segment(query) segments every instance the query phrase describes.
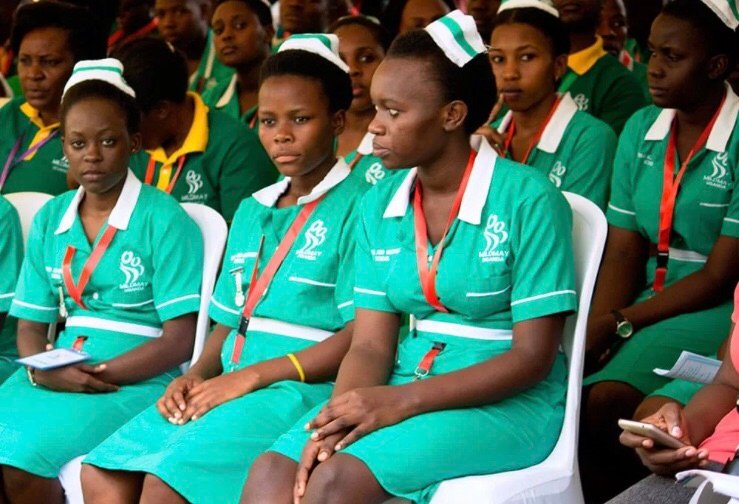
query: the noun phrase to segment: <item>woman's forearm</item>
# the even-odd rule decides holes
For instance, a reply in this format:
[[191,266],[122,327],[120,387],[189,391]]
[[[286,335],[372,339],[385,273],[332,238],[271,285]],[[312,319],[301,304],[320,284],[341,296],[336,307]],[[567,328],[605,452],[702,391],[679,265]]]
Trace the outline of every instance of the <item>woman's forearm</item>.
[[204,379],[209,379],[219,375],[223,372],[221,357],[222,347],[232,328],[221,324],[217,324],[211,332],[206,341],[202,352],[196,363],[188,370],[188,374],[193,374],[199,376]]
[[25,357],[46,351],[46,347],[49,342],[47,338],[49,324],[35,322],[19,319],[17,326],[17,346],[20,357]]
[[714,432],[716,426],[731,409],[736,407],[737,393],[737,388],[721,383],[713,383],[704,386],[693,396],[685,408],[685,415],[688,426],[688,433],[693,444],[697,446]]

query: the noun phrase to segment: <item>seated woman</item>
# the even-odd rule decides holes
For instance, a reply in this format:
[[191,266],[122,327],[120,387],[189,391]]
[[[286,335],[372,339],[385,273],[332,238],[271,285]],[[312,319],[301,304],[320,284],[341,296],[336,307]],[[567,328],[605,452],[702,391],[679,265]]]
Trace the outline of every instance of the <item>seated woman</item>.
[[15,209],[4,197],[0,195],[0,384],[18,368],[14,361],[18,357],[16,346],[16,323],[15,318],[7,316],[14,295],[23,256],[23,242],[19,218]]
[[569,37],[556,9],[543,1],[511,0],[502,4],[495,22],[489,52],[498,91],[509,112],[493,124],[500,134],[496,140],[503,156],[534,167],[561,190],[577,193],[589,199],[605,211],[617,136],[607,124],[579,109],[569,93],[557,95],[557,84],[567,70],[567,59],[569,51]]
[[231,228],[223,267],[211,304],[210,316],[217,322],[200,359],[184,376],[172,383],[160,401],[118,431],[85,459],[82,474],[85,502],[172,502],[225,503],[238,501],[250,464],[309,409],[329,398],[332,382],[351,338],[354,232],[359,197],[367,186],[352,177],[344,160],[335,158],[332,143],[343,127],[346,110],[351,102],[351,84],[337,55],[322,44],[331,41],[335,52],[337,41],[332,35],[302,36],[287,40],[262,69],[259,96],[260,139],[286,178],[254,194],[240,205]]
[[17,371],[0,386],[0,466],[6,500],[15,503],[63,503],[64,496],[57,477],[61,467],[72,459],[86,453],[147,406],[153,404],[192,353],[202,271],[202,241],[200,231],[175,200],[159,191],[141,184],[128,168],[129,156],[140,147],[139,114],[132,89],[123,81],[121,63],[112,59],[79,62],[65,88],[60,114],[62,142],[72,175],[81,187],[57,197],[40,209],[31,228],[26,253],[10,314],[18,319],[18,351],[23,358],[42,352],[49,346],[46,327],[61,315],[66,318],[65,327],[53,347],[82,350],[91,356],[89,362],[41,371],[30,368]]
[[[396,39],[374,76],[370,95],[379,110],[369,129],[375,136],[374,152],[390,168],[417,167],[376,186],[363,198],[356,234],[355,326],[350,348],[341,365],[331,401],[312,410],[254,463],[241,502],[258,503],[287,502],[294,497],[306,503],[383,502],[391,495],[428,503],[440,481],[464,475],[492,473],[526,467],[545,459],[557,441],[563,420],[566,379],[565,357],[558,350],[565,316],[577,308],[571,236],[571,211],[561,192],[534,170],[499,157],[484,140],[477,150],[470,148],[470,136],[486,121],[495,98],[478,90],[495,88],[485,48],[472,18],[455,11],[425,29],[410,32]],[[414,315],[411,334],[398,344],[398,326],[402,314]]]
[[0,109],[0,193],[6,194],[15,192],[32,191],[57,195],[68,190],[67,176],[68,162],[64,155],[59,134],[59,114],[62,91],[77,61],[105,57],[105,48],[89,28],[94,24],[86,10],[66,4],[55,2],[40,2],[22,6],[15,15],[11,43],[18,60],[18,71],[23,95],[12,100]]
[[683,441],[685,446],[678,449],[671,449],[660,446],[651,439],[625,432],[620,435],[620,442],[627,447],[634,449],[642,462],[654,475],[635,485],[610,501],[614,504],[635,504],[661,501],[677,504],[687,504],[695,489],[675,484],[673,477],[679,471],[696,468],[722,471],[725,464],[733,460],[739,441],[739,414],[736,407],[736,401],[739,391],[739,283],[734,293],[734,310],[728,350],[718,373],[712,383],[702,387],[684,407],[676,402],[667,402],[658,411],[640,421],[655,425],[665,432]]
[[352,91],[353,97],[351,106],[347,112],[346,127],[338,138],[337,153],[347,161],[354,176],[359,178],[369,185],[373,185],[390,175],[380,159],[372,155],[372,143],[374,136],[366,131],[376,112],[369,95],[370,85],[375,71],[384,57],[389,43],[389,36],[376,19],[364,16],[350,16],[339,19],[329,30],[339,37],[339,53],[343,61],[347,64],[352,82]]
[[261,0],[221,0],[216,4],[211,23],[216,54],[222,64],[234,69],[235,73],[231,79],[217,85],[203,93],[203,100],[209,107],[217,109],[242,122],[254,131],[258,126],[256,108],[259,83],[259,71],[265,59],[270,55],[271,43],[274,33],[270,8]]
[[124,76],[136,93],[138,103],[142,111],[142,131],[144,152],[132,158],[131,170],[147,185],[151,184],[175,197],[178,201],[204,204],[215,209],[230,223],[241,200],[274,181],[277,173],[255,134],[238,121],[217,110],[210,110],[196,93],[187,91],[187,67],[183,55],[163,40],[149,38],[132,42],[116,54],[124,66]]
[[733,67],[737,56],[736,33],[721,21],[706,4],[723,0],[676,0],[667,4],[652,26],[650,43],[653,54],[649,62],[650,89],[655,103],[632,116],[621,136],[615,159],[610,201],[608,205],[609,237],[594,296],[589,323],[586,363],[591,372],[611,358],[602,368],[585,379],[580,459],[585,487],[594,501],[603,501],[618,491],[619,479],[634,458],[616,443],[618,418],[630,418],[643,398],[668,381],[652,372],[655,367],[670,369],[683,349],[704,355],[715,354],[726,334],[731,306],[731,292],[739,277],[739,194],[735,182],[739,177],[739,98],[724,81]]

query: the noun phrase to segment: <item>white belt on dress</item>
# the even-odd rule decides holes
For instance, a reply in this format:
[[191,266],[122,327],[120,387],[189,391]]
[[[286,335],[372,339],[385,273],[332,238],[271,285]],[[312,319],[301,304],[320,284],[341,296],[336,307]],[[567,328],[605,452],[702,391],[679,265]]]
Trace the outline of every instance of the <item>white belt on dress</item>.
[[271,319],[258,317],[252,317],[249,321],[248,331],[256,331],[319,342],[323,341],[334,334],[333,332]]
[[669,247],[669,259],[673,260],[689,262],[698,262],[705,263],[708,258],[701,254],[690,250],[680,249]]
[[72,316],[66,319],[66,327],[79,327],[93,329],[100,329],[152,338],[161,337],[163,330],[159,328],[138,324],[114,321],[100,318],[85,316]]
[[413,324],[418,331],[468,338],[473,339],[496,341],[506,341],[512,339],[512,330],[494,329],[432,320],[415,320]]

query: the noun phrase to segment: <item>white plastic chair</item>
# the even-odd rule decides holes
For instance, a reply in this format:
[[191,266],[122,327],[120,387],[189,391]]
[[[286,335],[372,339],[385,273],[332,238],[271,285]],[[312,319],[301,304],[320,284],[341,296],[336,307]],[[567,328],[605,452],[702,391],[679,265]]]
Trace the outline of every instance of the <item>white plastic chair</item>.
[[19,192],[5,195],[6,199],[13,205],[18,212],[21,224],[24,247],[27,241],[29,231],[34,217],[40,208],[44,206],[53,196],[45,193],[35,192]]
[[594,204],[582,196],[565,192],[566,197],[573,210],[573,238],[579,299],[578,314],[568,317],[564,330],[562,345],[568,359],[569,371],[566,406],[563,426],[559,439],[552,452],[543,462],[529,468],[489,475],[463,477],[443,482],[432,499],[432,504],[484,503],[491,504],[582,504],[583,500],[577,461],[578,427],[587,319],[593,291],[607,234],[607,223],[602,211]]
[[[224,250],[228,231],[226,223],[222,216],[211,208],[203,205],[191,203],[182,203],[182,206],[199,227],[202,234],[204,245],[204,263],[201,287],[201,302],[198,314],[193,355],[191,361],[181,365],[182,372],[186,372],[191,363],[195,362],[202,352],[209,329],[209,322],[208,309]],[[86,455],[74,459],[66,464],[61,470],[59,478],[65,493],[67,504],[83,504],[80,476],[81,464]]]

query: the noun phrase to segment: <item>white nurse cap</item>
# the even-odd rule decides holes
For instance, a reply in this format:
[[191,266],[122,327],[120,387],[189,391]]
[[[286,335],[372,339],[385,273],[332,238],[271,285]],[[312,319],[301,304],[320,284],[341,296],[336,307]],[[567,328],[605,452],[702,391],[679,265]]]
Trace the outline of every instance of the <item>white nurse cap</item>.
[[736,30],[739,25],[739,9],[737,5],[737,0],[702,0],[702,2],[710,8],[719,18],[724,24],[732,30]]
[[472,16],[466,15],[459,10],[455,10],[430,24],[425,28],[436,44],[444,52],[448,59],[461,68],[478,55],[486,52],[485,46],[480,36]]
[[558,18],[559,18],[559,13],[550,0],[509,0],[502,2],[498,10],[498,13],[508,10],[523,8],[534,8],[542,10]]
[[96,60],[83,60],[75,64],[72,74],[65,86],[62,98],[70,88],[77,84],[87,81],[97,80],[106,82],[117,88],[126,94],[134,98],[136,97],[134,90],[129,86],[123,77],[123,66],[119,60],[111,58]]
[[337,36],[333,34],[297,34],[291,36],[281,44],[277,52],[282,52],[288,50],[304,50],[316,54],[333,63],[343,71],[349,73],[349,67],[341,59],[338,54],[339,40]]

